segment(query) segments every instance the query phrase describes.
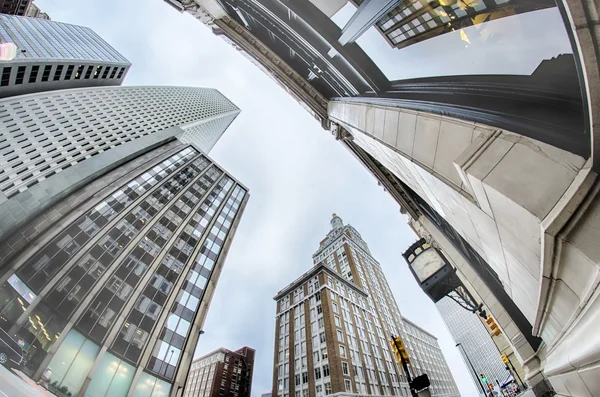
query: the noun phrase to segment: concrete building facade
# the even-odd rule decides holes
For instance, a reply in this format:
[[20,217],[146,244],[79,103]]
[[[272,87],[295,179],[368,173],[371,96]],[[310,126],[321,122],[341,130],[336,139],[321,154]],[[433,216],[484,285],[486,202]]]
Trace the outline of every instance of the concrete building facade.
[[51,220],[47,215],[42,222],[35,218],[23,228],[42,230],[5,263],[0,277],[1,327],[17,340],[23,340],[26,363],[24,370],[37,380],[46,368],[52,368],[51,382],[56,382],[57,388],[66,387],[73,395],[88,396],[176,396],[184,386],[198,338],[229,247],[248,198],[247,189],[192,145],[172,139],[106,172],[102,173],[83,188],[61,200],[62,216]]
[[26,16],[29,17],[38,18],[46,20],[51,20],[50,16],[46,13],[41,10],[35,3],[31,3],[26,13]]
[[0,15],[0,42],[13,42],[18,46],[19,52],[14,60],[1,63],[0,68],[0,98],[37,92],[73,88],[120,85],[123,81],[131,65],[130,62],[93,31],[86,27],[51,21],[46,19],[9,15]]
[[[183,142],[196,144],[201,151],[207,154],[241,110],[216,90],[186,87],[100,87],[94,88],[64,90],[34,94],[0,100],[0,124],[4,132],[0,138],[0,241],[10,236],[9,246],[20,243],[22,229],[15,235],[11,235],[18,227],[49,206],[55,205],[68,194],[83,186],[100,173],[105,172],[125,161],[175,137],[180,137]],[[5,260],[12,249],[6,247],[1,251]]]
[[254,364],[255,350],[246,346],[237,350],[233,351],[223,348],[217,350],[198,358],[193,361],[183,394],[183,397],[250,397],[252,382]]
[[379,265],[372,256],[366,243],[352,226],[343,224],[341,219],[334,215],[331,232],[321,242],[318,250],[313,257],[315,266],[277,294],[276,338],[275,343],[273,396],[317,397],[337,393],[409,396],[410,392],[405,374],[396,360],[390,344],[392,335],[401,335],[411,356],[411,370],[413,375],[428,374],[432,385],[430,390],[433,396],[459,396],[458,391],[435,337],[413,323],[402,317]]

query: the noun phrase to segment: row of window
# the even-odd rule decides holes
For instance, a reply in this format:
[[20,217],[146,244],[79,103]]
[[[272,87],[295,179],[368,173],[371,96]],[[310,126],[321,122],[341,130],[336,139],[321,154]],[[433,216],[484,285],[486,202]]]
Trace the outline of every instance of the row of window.
[[[7,86],[12,84],[16,85],[55,81],[101,79],[121,79],[127,68],[107,65],[72,65],[27,65],[15,67],[9,66],[2,68],[0,86]],[[14,73],[14,80],[10,79]]]
[[[226,98],[214,90],[189,87],[106,87],[81,90],[63,90],[34,95],[25,100],[9,98],[0,101],[0,122],[5,130],[0,136],[0,191],[10,197],[71,166],[112,148],[170,127],[183,125],[237,109]],[[224,131],[214,130],[209,133],[219,136]],[[206,152],[206,148],[199,146],[201,150]]]

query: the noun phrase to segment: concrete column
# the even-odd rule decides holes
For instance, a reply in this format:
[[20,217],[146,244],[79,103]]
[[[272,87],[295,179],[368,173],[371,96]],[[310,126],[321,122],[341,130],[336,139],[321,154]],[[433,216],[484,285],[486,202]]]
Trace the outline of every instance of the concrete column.
[[600,148],[598,126],[600,122],[600,41],[600,13],[598,0],[563,0],[557,2],[558,7],[562,14],[571,36],[571,42],[580,63],[580,77],[582,78],[583,92],[588,108],[589,115],[588,122],[591,131],[593,168],[597,172],[599,168]]
[[343,27],[342,34],[338,40],[341,45],[355,42],[358,38],[379,20],[384,15],[401,2],[398,0],[364,0],[358,9],[347,24]]

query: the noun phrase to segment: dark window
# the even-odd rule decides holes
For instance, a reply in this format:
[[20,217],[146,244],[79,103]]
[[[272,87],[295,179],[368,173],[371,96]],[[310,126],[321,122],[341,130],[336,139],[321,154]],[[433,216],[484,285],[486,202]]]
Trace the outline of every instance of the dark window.
[[74,65],[69,65],[67,69],[66,75],[65,76],[65,80],[70,80],[72,77],[74,69]]
[[79,66],[75,75],[75,79],[81,79],[84,69],[84,65],[79,65]]
[[97,66],[95,71],[94,74],[93,78],[96,79],[98,79],[100,76],[100,72],[102,67],[101,66]]
[[47,82],[49,79],[50,74],[52,66],[50,65],[46,65],[44,68],[44,70],[42,76],[42,82]]
[[102,79],[106,79],[110,71],[111,67],[107,66],[106,66],[103,73],[102,78]]
[[87,69],[86,73],[85,74],[85,79],[89,79],[91,76],[92,72],[94,69],[94,68],[91,64]]
[[113,79],[114,78],[118,68],[114,67],[116,68],[113,68],[112,73],[111,71],[110,79]]
[[62,65],[58,65],[55,71],[53,80],[56,81],[57,81],[60,79],[64,66]]
[[125,69],[123,66],[120,70],[118,75],[117,78],[121,78],[122,77],[125,70]]
[[17,72],[15,83],[16,84],[21,84],[23,83],[26,67],[27,66],[19,66]]
[[0,84],[0,86],[8,86],[9,84],[10,76],[12,68],[10,67],[5,67],[3,70],[1,79]]
[[31,70],[29,78],[29,83],[35,83],[36,81],[39,70],[39,65],[34,65]]

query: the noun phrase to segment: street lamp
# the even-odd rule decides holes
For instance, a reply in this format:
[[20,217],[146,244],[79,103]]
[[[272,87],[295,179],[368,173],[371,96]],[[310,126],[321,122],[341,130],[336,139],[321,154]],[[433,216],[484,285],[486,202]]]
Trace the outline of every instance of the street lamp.
[[461,346],[462,350],[462,351],[468,362],[475,376],[478,380],[478,382],[481,387],[484,396],[487,396],[486,391],[477,372],[476,371],[470,359],[461,343],[457,343],[456,346],[457,347]]

